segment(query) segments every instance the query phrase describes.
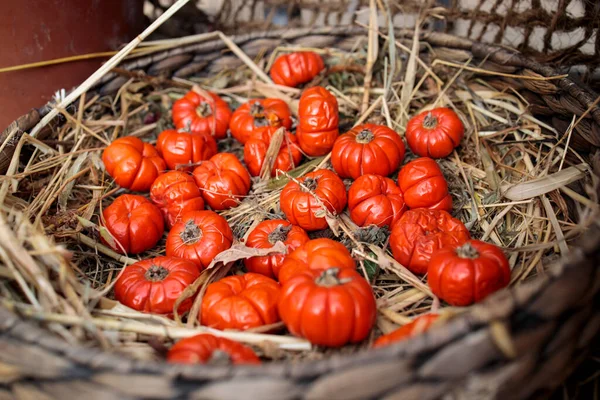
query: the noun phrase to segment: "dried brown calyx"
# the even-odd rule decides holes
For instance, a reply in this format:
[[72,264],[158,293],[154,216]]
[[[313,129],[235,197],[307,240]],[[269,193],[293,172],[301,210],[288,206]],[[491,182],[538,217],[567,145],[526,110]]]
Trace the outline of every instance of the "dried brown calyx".
[[437,127],[438,123],[438,118],[434,116],[433,116],[431,112],[429,112],[425,117],[423,121],[423,127],[427,129],[433,129]]
[[145,278],[147,281],[154,282],[159,282],[163,280],[169,275],[169,271],[165,268],[161,266],[156,265],[152,265],[146,272],[145,274]]
[[305,192],[314,191],[317,187],[318,183],[316,179],[312,178],[306,178],[302,183],[301,188],[303,192]]
[[208,102],[202,101],[198,107],[196,108],[196,112],[199,117],[204,118],[208,117],[212,115],[212,110]]
[[349,283],[352,279],[349,278],[341,279],[339,277],[340,268],[330,268],[324,271],[315,281],[316,284],[323,287],[332,287]]
[[374,138],[374,135],[371,130],[367,129],[363,129],[357,134],[356,138],[356,142],[362,144],[366,144],[370,143]]
[[186,223],[184,230],[180,234],[182,241],[186,244],[192,244],[196,243],[201,239],[203,234],[201,229],[194,221],[190,219]]
[[268,236],[268,240],[271,244],[275,245],[278,241],[284,242],[286,240],[289,233],[292,228],[292,225],[287,225],[279,224]]
[[207,365],[214,366],[228,366],[233,364],[233,361],[229,353],[221,350],[216,349],[212,353],[210,357],[206,362]]
[[459,247],[455,250],[457,255],[461,258],[470,259],[477,259],[479,256],[479,252],[468,242],[463,245]]

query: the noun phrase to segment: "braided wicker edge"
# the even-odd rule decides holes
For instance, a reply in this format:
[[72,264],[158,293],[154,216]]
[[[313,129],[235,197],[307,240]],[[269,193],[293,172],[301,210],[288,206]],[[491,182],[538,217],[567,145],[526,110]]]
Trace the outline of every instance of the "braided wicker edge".
[[[76,348],[48,335],[46,331],[20,319],[5,309],[1,309],[0,342],[4,351],[0,355],[3,387],[14,395],[46,393],[55,396],[85,392],[95,399],[107,396],[157,398],[188,396],[206,398],[234,398],[241,393],[248,393],[247,398],[359,398],[382,397],[432,399],[449,392],[459,397],[490,398],[508,393],[513,398],[525,398],[535,393],[546,393],[561,382],[571,367],[584,355],[586,347],[599,330],[600,318],[598,311],[600,229],[597,221],[582,246],[553,269],[550,276],[499,294],[439,330],[383,351],[374,351],[349,357],[335,357],[330,360],[300,364],[273,364],[258,368],[214,368],[170,366],[135,362],[95,350]],[[496,62],[530,69],[543,75],[554,74],[553,70],[506,50],[443,34],[423,34],[423,39],[430,44],[465,49]],[[216,41],[178,49],[139,59],[124,65],[128,70],[155,66],[158,61],[187,52],[205,51],[220,54],[224,46]],[[293,42],[306,35],[347,35],[364,33],[363,29],[327,28],[310,32],[303,30],[288,31],[287,41]],[[567,79],[561,79],[557,84],[582,105],[589,104],[592,96]],[[38,121],[43,110],[34,110],[11,125],[11,129],[27,130]],[[236,43],[242,46],[257,40],[271,37],[272,32],[235,37]],[[117,78],[110,77],[95,89],[105,92]],[[597,124],[597,108],[590,112]],[[410,32],[398,32],[401,37],[410,37]]]

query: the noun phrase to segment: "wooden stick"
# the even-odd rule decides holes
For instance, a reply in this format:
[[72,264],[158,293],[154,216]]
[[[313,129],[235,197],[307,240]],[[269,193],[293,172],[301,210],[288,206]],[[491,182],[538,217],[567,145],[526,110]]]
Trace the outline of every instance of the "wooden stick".
[[232,40],[221,32],[218,32],[218,34],[221,39],[237,57],[241,59],[251,70],[267,84],[274,84],[270,77],[249,58]]

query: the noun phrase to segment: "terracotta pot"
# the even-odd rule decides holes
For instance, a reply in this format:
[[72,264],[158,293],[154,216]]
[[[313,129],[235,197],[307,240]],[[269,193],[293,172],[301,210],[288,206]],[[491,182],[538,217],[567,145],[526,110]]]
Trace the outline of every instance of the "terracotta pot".
[[[114,50],[134,37],[145,28],[146,19],[143,13],[143,0],[1,0],[0,5],[0,13],[3,17],[3,22],[0,26],[0,36],[2,40],[0,47],[0,68],[70,56]],[[12,72],[0,73],[0,131],[17,118],[27,112],[33,107],[40,107],[52,98],[53,93],[62,88],[69,90],[83,81],[101,65],[105,58],[75,62]]]

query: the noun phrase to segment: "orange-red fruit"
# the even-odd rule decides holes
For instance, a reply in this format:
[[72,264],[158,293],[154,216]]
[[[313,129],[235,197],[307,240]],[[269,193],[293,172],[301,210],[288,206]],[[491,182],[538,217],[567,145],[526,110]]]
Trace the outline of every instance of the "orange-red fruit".
[[464,224],[445,211],[439,210],[415,209],[406,211],[394,226],[390,236],[390,247],[396,260],[414,273],[424,275],[428,270],[428,265],[432,255],[437,250],[444,247],[461,245],[471,238]]
[[181,217],[186,213],[190,211],[198,211],[204,209],[204,200],[202,199],[200,191],[191,175],[180,171],[170,171],[159,176],[154,182],[151,188],[150,193],[152,201],[161,211],[164,217],[167,228],[171,229],[174,224],[181,221]]
[[[259,135],[253,134],[244,146],[244,160],[249,171],[252,176],[259,176],[263,166],[270,143],[273,135],[278,128],[270,127]],[[271,171],[271,176],[275,177],[278,171],[286,172],[292,170],[300,164],[303,156],[298,144],[296,136],[286,131]]]
[[464,135],[464,127],[460,119],[456,113],[450,109],[446,108],[437,108],[430,111],[425,111],[414,117],[408,122],[405,135],[409,146],[414,153],[422,157],[441,158],[448,156],[460,143]]
[[422,157],[414,160],[406,164],[400,171],[398,177],[398,184],[404,195],[404,201],[409,208],[424,208],[449,211],[452,211],[452,198],[448,191],[448,186],[446,181],[439,166],[432,158]]
[[214,210],[225,210],[237,206],[249,191],[251,184],[251,179],[249,173],[234,154],[228,153],[218,153],[209,160],[205,161],[193,171],[193,175],[196,182],[206,203]]
[[141,192],[148,191],[158,175],[166,169],[165,162],[159,155],[157,151],[151,144],[142,142],[138,137],[124,137],[114,141],[103,151],[102,158],[106,170],[119,186],[134,191]]
[[120,253],[138,254],[150,249],[156,245],[162,236],[164,231],[164,223],[162,213],[157,207],[144,197],[137,195],[123,194],[116,199],[108,207],[103,210],[103,220],[102,224],[110,233],[116,243],[109,243],[102,238],[102,240],[116,251]]
[[278,308],[282,320],[292,334],[305,338],[313,344],[332,347],[338,347],[350,343],[357,343],[365,339],[369,334],[375,322],[377,310],[371,286],[360,274],[353,269],[344,269],[333,268],[324,270],[316,270],[308,269],[292,278],[283,285]]
[[324,69],[324,63],[320,55],[314,52],[306,51],[301,52],[295,52],[279,56],[272,65],[270,72],[272,80],[277,84],[291,87],[295,87],[303,83],[311,81],[320,71]]
[[289,130],[292,124],[290,109],[285,101],[275,98],[270,98],[266,99],[253,99],[241,105],[233,114],[230,121],[230,130],[233,137],[243,144],[249,140],[253,134],[258,133],[266,129],[283,127]]
[[448,246],[437,251],[432,255],[428,270],[428,281],[433,293],[441,299],[454,306],[466,306],[480,301],[492,293],[507,286],[510,281],[511,273],[508,261],[501,249],[495,245],[476,240],[471,240],[460,246]]
[[184,130],[165,130],[158,136],[157,143],[157,149],[165,161],[169,169],[192,170],[190,164],[194,164],[208,159],[217,153],[217,143],[211,135],[204,133],[191,133]]
[[209,285],[202,300],[201,321],[203,325],[222,330],[229,329],[244,330],[278,322],[279,318],[277,307],[281,288],[277,282],[263,275],[249,272],[243,275],[229,276]]
[[402,192],[392,179],[372,174],[368,174],[360,177],[354,181],[349,190],[348,195],[348,206],[351,218],[357,225],[362,227],[370,225],[385,226],[391,227],[403,214],[407,208],[405,204]]
[[299,101],[297,135],[299,145],[305,154],[312,157],[321,156],[330,152],[339,133],[338,125],[339,123],[338,102],[334,95],[324,88],[319,86],[315,86],[303,91]]
[[234,365],[247,364],[260,364],[260,360],[251,348],[229,339],[217,337],[210,334],[200,334],[194,336],[182,339],[172,346],[167,355],[167,361],[172,363],[195,364],[219,364],[226,360]]
[[420,334],[428,330],[431,326],[439,317],[437,314],[426,314],[418,317],[409,323],[399,328],[388,334],[381,336],[374,342],[373,347],[380,347],[389,345],[400,341],[405,340]]
[[355,179],[365,174],[373,174],[387,176],[396,171],[404,158],[405,148],[403,141],[397,133],[386,126],[371,124],[364,124],[355,127],[337,138],[333,147],[331,160],[333,168],[343,178],[351,177]]
[[327,211],[338,214],[342,212],[346,205],[347,201],[347,197],[345,185],[338,175],[329,170],[321,169],[304,175],[296,180],[290,180],[281,192],[280,199],[280,206],[287,218],[292,224],[297,225],[308,231],[324,229],[328,226],[325,215]]
[[354,270],[356,267],[356,263],[345,246],[338,242],[327,238],[321,238],[308,241],[286,256],[279,270],[274,270],[276,277],[282,285],[295,276],[302,273],[307,270],[319,270],[331,268],[350,269]]
[[[196,265],[190,261],[172,257],[155,257],[157,258],[143,260],[126,267],[115,283],[115,298],[124,305],[139,311],[160,314],[172,314],[176,301],[187,287],[193,283],[199,276],[200,272]],[[184,313],[192,307],[193,298],[188,298],[179,305],[177,313]]]
[[[266,220],[257,225],[255,229],[250,233],[246,241],[246,246],[251,248],[266,249],[273,247],[277,242],[281,242],[287,247],[287,253],[292,252],[302,245],[309,241],[309,237],[303,229],[284,220]],[[271,278],[276,278],[286,256],[285,254],[272,254],[272,255],[252,257],[244,260],[247,271],[261,274]]]
[[184,97],[178,100],[173,104],[172,111],[173,122],[178,129],[188,129],[193,133],[202,133],[211,135],[217,139],[221,139],[226,137],[230,119],[232,114],[228,104],[215,93],[209,92],[199,93],[195,91],[189,91]]
[[204,210],[206,211],[192,211],[187,213],[182,216],[182,221],[175,224],[167,236],[166,247],[166,255],[182,258],[190,260],[196,264],[201,271],[208,267],[216,255],[231,247],[233,240],[233,234],[225,218],[212,211]]

